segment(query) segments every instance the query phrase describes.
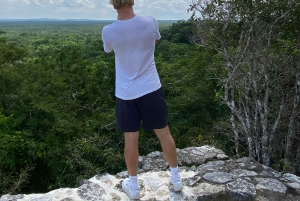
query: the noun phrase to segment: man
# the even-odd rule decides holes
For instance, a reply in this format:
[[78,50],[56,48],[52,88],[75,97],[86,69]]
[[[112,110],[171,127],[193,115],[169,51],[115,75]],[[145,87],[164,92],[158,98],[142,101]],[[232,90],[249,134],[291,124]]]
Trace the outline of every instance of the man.
[[110,0],[110,2],[116,10],[118,14],[117,20],[111,24],[104,27],[102,33],[102,38],[105,52],[115,52],[116,82],[116,104],[117,125],[125,134],[125,142],[124,155],[129,177],[122,182],[122,187],[131,199],[140,199],[140,188],[137,179],[139,153],[138,148],[139,133],[141,120],[145,130],[154,130],[160,142],[171,171],[171,181],[175,191],[181,191],[183,187],[181,178],[178,171],[177,156],[175,143],[168,126],[168,109],[154,59],[155,44],[161,38],[158,24],[155,18],[135,15],[133,8],[134,0]]

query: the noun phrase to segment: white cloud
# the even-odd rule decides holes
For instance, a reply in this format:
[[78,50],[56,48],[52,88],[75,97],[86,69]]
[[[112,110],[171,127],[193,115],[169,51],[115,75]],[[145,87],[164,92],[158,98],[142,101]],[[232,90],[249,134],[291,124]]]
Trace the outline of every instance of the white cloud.
[[[69,18],[77,19],[75,18],[96,19],[116,19],[116,12],[109,3],[109,0],[0,0],[0,18],[54,18],[63,19]],[[191,15],[186,12],[190,0],[135,0],[135,4],[134,8],[137,15],[151,15],[159,19],[187,19]]]

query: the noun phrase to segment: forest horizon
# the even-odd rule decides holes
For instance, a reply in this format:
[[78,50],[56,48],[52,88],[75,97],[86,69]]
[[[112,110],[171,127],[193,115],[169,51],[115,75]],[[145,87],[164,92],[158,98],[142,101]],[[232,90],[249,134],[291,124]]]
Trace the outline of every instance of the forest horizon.
[[[300,7],[300,3],[294,0],[254,1],[241,1],[195,0],[189,10],[192,16],[189,20],[167,21],[158,21],[162,38],[156,46],[155,59],[169,109],[169,125],[178,148],[207,145],[212,145],[225,151],[227,155],[237,157],[252,157],[263,165],[271,167],[279,171],[300,175]],[[74,187],[81,180],[106,172],[113,174],[125,169],[123,154],[124,142],[123,135],[117,127],[115,117],[115,99],[114,86],[115,82],[114,55],[104,53],[101,37],[102,27],[113,21],[64,21],[0,21],[0,194],[43,192],[62,187]],[[140,131],[140,155],[145,155],[153,151],[160,151],[160,143],[153,132]]]

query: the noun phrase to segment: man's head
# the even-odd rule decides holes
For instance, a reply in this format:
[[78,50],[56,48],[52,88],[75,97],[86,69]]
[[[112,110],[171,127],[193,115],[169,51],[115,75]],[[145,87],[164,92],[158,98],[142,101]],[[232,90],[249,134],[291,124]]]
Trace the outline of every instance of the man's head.
[[120,9],[124,7],[130,7],[134,5],[134,0],[110,0],[110,4],[111,4],[113,5],[115,9]]

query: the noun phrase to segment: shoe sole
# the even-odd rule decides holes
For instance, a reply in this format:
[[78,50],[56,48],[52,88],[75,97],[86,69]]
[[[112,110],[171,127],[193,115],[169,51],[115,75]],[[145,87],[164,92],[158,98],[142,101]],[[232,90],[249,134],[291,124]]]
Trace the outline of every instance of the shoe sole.
[[176,191],[181,191],[183,188],[183,184],[181,182],[181,186],[179,188],[175,188],[175,185],[171,182],[173,181],[170,181],[171,185],[173,185],[173,186],[174,191],[178,192]]

